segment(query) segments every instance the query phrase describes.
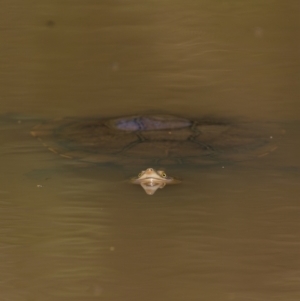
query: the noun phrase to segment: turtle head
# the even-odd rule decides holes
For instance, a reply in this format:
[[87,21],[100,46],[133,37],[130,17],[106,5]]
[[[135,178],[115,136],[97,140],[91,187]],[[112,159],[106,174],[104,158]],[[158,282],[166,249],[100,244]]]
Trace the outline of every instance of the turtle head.
[[175,184],[180,182],[180,181],[172,177],[167,176],[167,174],[162,170],[156,170],[152,168],[148,168],[148,169],[141,171],[138,175],[138,176],[131,179],[131,183],[141,185],[142,187],[148,195],[153,195],[156,191],[158,188],[162,188],[166,186],[168,184]]

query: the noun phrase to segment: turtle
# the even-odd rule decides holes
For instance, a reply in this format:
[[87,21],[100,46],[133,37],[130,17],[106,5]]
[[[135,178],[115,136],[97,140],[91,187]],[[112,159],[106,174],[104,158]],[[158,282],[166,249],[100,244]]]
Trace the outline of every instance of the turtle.
[[32,128],[31,134],[39,140],[51,151],[65,158],[78,160],[84,162],[103,164],[111,163],[121,165],[146,166],[144,165],[164,166],[177,164],[194,166],[236,161],[265,156],[277,148],[274,137],[276,130],[267,124],[260,124],[256,122],[243,122],[228,118],[206,117],[190,118],[164,114],[144,114],[107,118],[77,118],[73,117],[56,119],[52,121],[40,123]]
[[[274,142],[274,135],[277,130],[273,126],[251,122],[241,122],[236,120],[212,117],[190,118],[164,114],[146,114],[109,118],[62,118],[38,124],[32,129],[31,134],[39,140],[51,151],[67,159],[75,159],[82,162],[105,164],[111,163],[120,165],[143,166],[147,164],[164,166],[177,164],[195,166],[245,160],[255,157],[262,157],[275,150],[277,146]],[[153,195],[158,188],[162,188],[170,184],[177,184],[181,182],[178,178],[167,176],[164,170],[156,170],[151,167],[139,173],[138,176],[130,179],[131,183],[141,185],[148,195]]]

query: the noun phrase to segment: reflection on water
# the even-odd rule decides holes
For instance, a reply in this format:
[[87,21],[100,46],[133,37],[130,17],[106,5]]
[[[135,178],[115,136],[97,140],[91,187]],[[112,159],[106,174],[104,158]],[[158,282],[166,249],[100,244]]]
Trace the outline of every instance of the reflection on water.
[[[1,261],[0,282],[1,300],[180,300],[234,300],[241,301],[300,300],[299,243],[299,126],[297,122],[299,109],[299,38],[299,6],[297,1],[242,2],[232,1],[218,3],[206,1],[188,2],[159,2],[121,1],[103,4],[78,0],[68,3],[43,0],[37,4],[14,1],[2,3],[0,27],[4,42],[0,51],[1,113],[14,112],[24,117],[10,120],[1,119],[0,130],[1,141],[0,150],[0,253]],[[239,164],[189,169],[171,165],[166,172],[184,179],[181,185],[168,186],[150,198],[137,187],[125,182],[132,174],[123,169],[110,166],[81,165],[53,155],[28,134],[38,119],[72,116],[119,116],[149,111],[173,113],[182,116],[214,115],[227,117],[242,116],[252,120],[273,121],[286,131],[276,151],[266,157]]]

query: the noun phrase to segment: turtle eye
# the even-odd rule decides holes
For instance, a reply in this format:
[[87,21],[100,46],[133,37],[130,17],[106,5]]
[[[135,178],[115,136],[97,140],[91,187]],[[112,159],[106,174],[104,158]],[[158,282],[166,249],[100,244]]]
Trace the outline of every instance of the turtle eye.
[[163,173],[162,171],[161,176],[165,178],[166,177],[166,173],[164,171]]
[[141,177],[142,176],[142,172],[141,171],[138,175],[138,177]]

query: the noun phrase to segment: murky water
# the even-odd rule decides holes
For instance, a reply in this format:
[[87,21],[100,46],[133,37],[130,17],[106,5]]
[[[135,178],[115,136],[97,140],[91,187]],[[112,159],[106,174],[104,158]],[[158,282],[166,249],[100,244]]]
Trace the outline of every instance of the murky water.
[[[0,114],[15,113],[13,118],[1,118],[0,173],[0,300],[165,300],[299,301],[300,297],[299,173],[300,169],[299,114],[299,1],[252,1],[248,3],[237,1],[110,1],[100,4],[96,1],[15,1],[3,1],[0,16],[0,31],[2,43],[0,50]],[[123,167],[84,165],[55,156],[29,135],[32,127],[41,120],[70,116],[115,116],[145,112],[160,112],[188,116],[206,115],[236,117],[273,123],[286,133],[277,140],[278,149],[268,156],[237,164],[191,168],[171,165],[166,171],[183,179],[182,184],[160,190],[153,196],[147,196],[140,187],[131,185],[125,181],[139,171],[133,166]]]

